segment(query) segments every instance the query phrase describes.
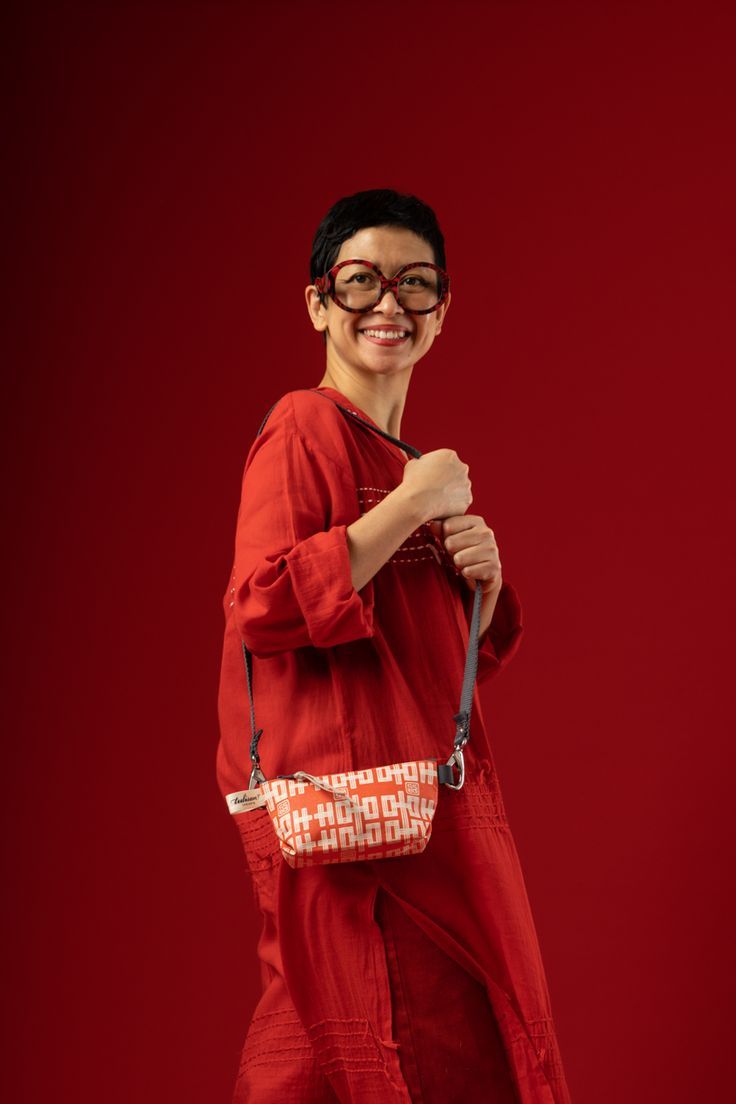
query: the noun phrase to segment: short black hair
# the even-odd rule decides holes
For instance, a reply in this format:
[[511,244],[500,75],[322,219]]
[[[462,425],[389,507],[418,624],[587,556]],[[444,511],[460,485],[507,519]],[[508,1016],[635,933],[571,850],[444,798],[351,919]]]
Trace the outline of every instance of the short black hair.
[[[342,243],[364,228],[383,226],[397,226],[411,230],[432,247],[435,263],[446,270],[445,242],[434,210],[413,194],[401,193],[391,189],[370,189],[341,198],[334,203],[320,223],[313,240],[310,264],[310,284],[326,273],[336,262]],[[326,342],[326,332],[322,337]],[[320,296],[323,303],[326,297]]]

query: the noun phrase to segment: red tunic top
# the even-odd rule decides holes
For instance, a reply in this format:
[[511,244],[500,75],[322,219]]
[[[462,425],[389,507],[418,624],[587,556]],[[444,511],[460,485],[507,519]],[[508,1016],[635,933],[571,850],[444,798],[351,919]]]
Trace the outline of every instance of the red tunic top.
[[[264,924],[258,946],[263,992],[246,1037],[235,1101],[429,1103],[465,1098],[540,1104],[567,1104],[569,1098],[557,1045],[545,975],[516,848],[510,831],[476,689],[471,716],[464,788],[454,792],[441,785],[428,848],[418,855],[292,869],[283,859],[265,808],[235,816]],[[224,598],[225,632],[218,705],[221,732],[216,773],[223,796],[249,785],[249,703],[241,639],[253,654],[253,691],[262,770],[267,778],[300,770],[325,774],[418,758],[448,759],[452,746],[467,649],[473,593],[427,524],[420,525],[360,592],[352,586],[346,528],[400,484],[407,456],[400,448],[337,409],[337,401],[375,426],[375,421],[332,387],[287,392],[274,407],[246,459],[231,578]],[[491,625],[479,640],[478,683],[495,676],[516,652],[522,632],[520,603],[512,585],[504,581]]]

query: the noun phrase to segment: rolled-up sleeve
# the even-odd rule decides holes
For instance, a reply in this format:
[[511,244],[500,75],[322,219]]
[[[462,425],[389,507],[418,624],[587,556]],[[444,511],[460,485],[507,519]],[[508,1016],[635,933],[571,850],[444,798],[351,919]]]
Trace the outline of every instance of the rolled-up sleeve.
[[[500,590],[490,625],[479,639],[477,683],[480,683],[498,674],[508,663],[518,650],[523,632],[522,610],[517,591],[512,584],[504,581]],[[472,613],[473,593],[466,587],[467,594],[464,598],[468,619]]]
[[373,636],[374,589],[372,579],[358,592],[352,584],[347,528],[359,515],[355,495],[348,473],[340,470],[339,464],[303,439],[286,408],[257,438],[246,462],[236,536],[233,600],[234,615],[242,638],[253,655],[263,657],[306,646],[325,648]]

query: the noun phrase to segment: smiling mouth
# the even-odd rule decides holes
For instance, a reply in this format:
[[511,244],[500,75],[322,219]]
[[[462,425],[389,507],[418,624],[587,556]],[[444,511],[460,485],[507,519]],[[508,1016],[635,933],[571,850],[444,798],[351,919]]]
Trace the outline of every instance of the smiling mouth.
[[362,336],[373,343],[387,345],[397,345],[403,342],[410,336],[409,331],[396,328],[372,327],[358,331]]

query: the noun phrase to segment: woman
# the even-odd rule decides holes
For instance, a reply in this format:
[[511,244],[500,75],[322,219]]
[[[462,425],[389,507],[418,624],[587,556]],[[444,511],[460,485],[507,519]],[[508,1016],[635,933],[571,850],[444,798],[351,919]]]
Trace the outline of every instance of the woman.
[[[242,640],[253,655],[253,692],[261,768],[266,779],[300,770],[325,774],[420,758],[446,759],[452,746],[477,579],[483,587],[477,682],[493,678],[514,655],[523,629],[515,588],[502,579],[498,546],[484,518],[466,513],[472,499],[468,467],[452,449],[440,448],[410,460],[402,449],[339,409],[339,404],[398,439],[412,371],[442,330],[450,303],[443,238],[433,211],[415,197],[381,189],[348,196],[333,205],[316,232],[306,297],[310,320],[326,344],[326,369],[319,386],[287,393],[273,406],[246,459],[232,573],[224,600],[226,623],[219,700],[218,780],[223,796],[246,787],[251,774],[248,727],[249,705]],[[569,1101],[535,929],[476,691],[462,789],[441,788],[431,839],[422,854],[293,869],[284,862],[265,808],[236,815],[263,925],[258,947],[263,991],[245,1040],[234,1102],[442,1104],[468,1100],[510,1104],[565,1104]]]

